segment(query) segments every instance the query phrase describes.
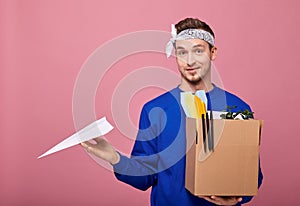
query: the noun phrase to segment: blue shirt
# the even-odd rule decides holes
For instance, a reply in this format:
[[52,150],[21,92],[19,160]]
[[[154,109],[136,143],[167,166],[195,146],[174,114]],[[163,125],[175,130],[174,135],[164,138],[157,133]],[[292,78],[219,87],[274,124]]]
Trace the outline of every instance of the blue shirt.
[[[130,158],[120,155],[120,162],[114,166],[114,171],[117,179],[141,190],[146,190],[152,186],[151,197],[151,205],[154,206],[197,206],[208,206],[214,204],[191,194],[185,187],[185,154],[186,150],[185,121],[185,115],[180,103],[180,89],[177,87],[163,94],[145,104],[142,109],[140,117],[139,129],[135,143]],[[216,86],[212,90],[206,94],[208,101],[208,110],[219,111],[225,110],[227,106],[237,106],[231,111],[235,112],[247,109],[251,111],[250,106],[236,96]],[[258,185],[261,185],[263,177],[259,166],[259,174]],[[250,201],[252,197],[243,197],[243,203]]]

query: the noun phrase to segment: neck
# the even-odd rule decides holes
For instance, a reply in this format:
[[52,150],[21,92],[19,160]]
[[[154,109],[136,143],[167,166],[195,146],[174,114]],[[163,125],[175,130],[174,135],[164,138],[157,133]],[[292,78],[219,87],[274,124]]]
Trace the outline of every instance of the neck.
[[212,90],[214,86],[210,80],[201,80],[198,82],[194,84],[186,81],[185,79],[182,79],[179,87],[182,91],[189,92],[193,92],[193,93],[197,91],[198,90],[205,90],[203,91],[208,92]]

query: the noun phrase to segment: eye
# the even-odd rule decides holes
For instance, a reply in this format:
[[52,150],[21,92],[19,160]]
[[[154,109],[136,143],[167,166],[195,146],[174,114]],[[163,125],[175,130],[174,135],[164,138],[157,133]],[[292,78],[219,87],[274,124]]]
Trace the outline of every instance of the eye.
[[186,55],[187,52],[183,50],[179,50],[181,51],[177,51],[177,55],[179,56],[183,56]]
[[200,54],[204,52],[200,49],[199,49],[195,50],[196,55],[197,54]]

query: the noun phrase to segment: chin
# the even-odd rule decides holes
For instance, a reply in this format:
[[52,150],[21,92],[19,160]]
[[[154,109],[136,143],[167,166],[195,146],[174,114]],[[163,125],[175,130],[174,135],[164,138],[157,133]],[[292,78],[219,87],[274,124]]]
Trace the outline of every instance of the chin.
[[187,78],[187,81],[192,84],[196,84],[200,82],[201,82],[201,78],[200,77],[194,78],[196,77],[192,78]]
[[200,81],[201,80],[201,76],[199,74],[196,74],[192,75],[187,75],[186,78],[190,81]]

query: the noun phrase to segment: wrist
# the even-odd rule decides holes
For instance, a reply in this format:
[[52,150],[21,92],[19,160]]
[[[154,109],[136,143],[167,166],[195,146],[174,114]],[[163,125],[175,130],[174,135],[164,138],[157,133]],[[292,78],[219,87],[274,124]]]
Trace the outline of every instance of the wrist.
[[112,165],[116,165],[115,164],[119,163],[120,159],[120,156],[118,152],[115,152],[114,158],[110,161],[111,166]]

